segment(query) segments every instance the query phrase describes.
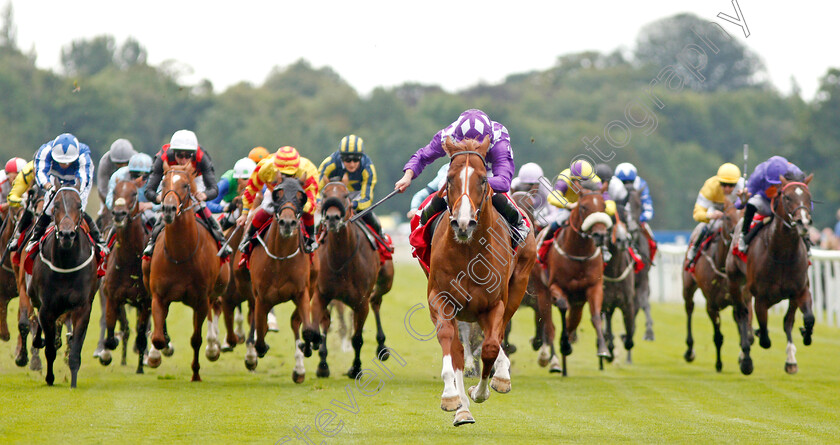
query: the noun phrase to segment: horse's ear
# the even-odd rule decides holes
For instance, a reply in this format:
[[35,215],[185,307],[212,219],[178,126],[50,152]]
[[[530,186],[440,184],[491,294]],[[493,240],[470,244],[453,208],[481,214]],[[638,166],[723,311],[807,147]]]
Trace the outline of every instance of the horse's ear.
[[602,180],[600,189],[601,193],[603,193],[607,192],[609,184],[608,182],[603,181]]
[[812,173],[805,178],[803,182],[807,185],[808,185],[813,178],[814,174]]
[[443,142],[443,148],[447,155],[451,158],[456,149],[456,147],[452,138],[450,137],[446,137]]
[[296,179],[304,190],[306,189],[306,183],[308,179],[308,176],[305,172],[304,175],[300,178]]
[[486,157],[486,155],[489,150],[490,146],[490,142],[491,140],[489,135],[486,135],[480,145],[476,150],[477,152]]
[[341,180],[342,184],[343,182],[349,189],[349,185],[350,179],[349,181],[349,176],[348,172],[345,172],[342,177]]
[[781,181],[781,185],[782,187],[786,186],[789,181],[783,176],[785,175],[780,175],[779,177]]
[[196,170],[192,163],[187,163],[185,166],[185,171],[193,180],[197,175]]
[[171,169],[171,168],[170,164],[166,161],[164,161],[162,162],[163,168],[163,172],[165,173]]

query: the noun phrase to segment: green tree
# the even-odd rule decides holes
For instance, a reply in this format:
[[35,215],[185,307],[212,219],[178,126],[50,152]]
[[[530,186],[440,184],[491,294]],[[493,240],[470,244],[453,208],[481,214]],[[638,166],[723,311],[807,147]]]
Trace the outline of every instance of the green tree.
[[116,46],[114,37],[109,35],[102,35],[89,40],[80,39],[72,42],[69,46],[65,46],[61,52],[61,62],[67,75],[74,76],[90,76],[98,73],[106,68],[114,65],[114,57]]

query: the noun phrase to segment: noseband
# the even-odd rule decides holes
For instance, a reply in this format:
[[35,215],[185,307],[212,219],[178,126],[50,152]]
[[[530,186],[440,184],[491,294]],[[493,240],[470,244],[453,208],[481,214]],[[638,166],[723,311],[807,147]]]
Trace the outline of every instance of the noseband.
[[[807,210],[810,220],[811,209],[804,205],[799,205],[790,212],[787,211],[784,198],[785,197],[784,193],[787,188],[794,185],[799,186],[806,192],[809,202],[811,201],[811,195],[807,184],[800,182],[788,182],[782,189],[778,195],[774,196],[771,200],[771,210],[775,217],[777,215],[787,229],[794,229],[794,225],[799,223],[792,221],[794,213],[801,209]],[[781,215],[776,212],[775,199],[779,196],[783,197],[780,201],[782,209],[782,213]]]
[[[161,198],[161,203],[163,203],[168,195],[172,192],[178,198],[179,204],[178,206],[179,210],[175,217],[177,218],[185,211],[195,208],[195,205],[185,206],[185,203],[193,197],[189,191],[187,197],[182,198],[175,189],[169,188],[171,189],[166,190]],[[180,170],[168,170],[164,175],[168,175],[175,172]],[[191,183],[189,188],[191,192]]]

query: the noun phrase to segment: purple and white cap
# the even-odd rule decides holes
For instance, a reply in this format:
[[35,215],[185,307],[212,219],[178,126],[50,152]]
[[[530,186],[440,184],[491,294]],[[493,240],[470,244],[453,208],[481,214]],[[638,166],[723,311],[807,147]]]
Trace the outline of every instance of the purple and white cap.
[[494,127],[493,123],[483,111],[476,109],[470,109],[463,112],[455,122],[442,131],[442,139],[450,136],[459,141],[466,139],[475,139],[479,141],[483,140],[485,136],[490,136],[494,141]]

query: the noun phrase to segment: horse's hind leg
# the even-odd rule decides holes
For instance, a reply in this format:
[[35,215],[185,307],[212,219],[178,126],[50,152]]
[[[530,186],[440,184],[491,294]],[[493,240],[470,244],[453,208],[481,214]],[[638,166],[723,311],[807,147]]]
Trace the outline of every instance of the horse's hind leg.
[[30,331],[30,322],[28,314],[28,308],[24,305],[22,299],[19,303],[18,316],[18,324],[19,336],[16,356],[15,361],[16,365],[20,367],[26,366],[29,360],[28,357],[27,346],[27,338]]
[[598,357],[609,357],[610,354],[606,347],[606,343],[604,339],[600,316],[603,299],[603,289],[600,284],[595,286],[590,287],[586,292],[591,317],[590,318],[597,335],[597,341]]
[[46,382],[49,386],[53,385],[55,378],[53,371],[53,367],[56,356],[56,346],[54,340],[56,333],[56,322],[55,318],[45,306],[42,306],[39,312],[39,327],[36,334],[40,339],[41,329],[47,341],[42,342],[45,352],[45,357],[47,361],[47,373],[45,378]]
[[[484,333],[484,340],[482,344],[481,356],[482,360],[481,378],[478,385],[470,388],[468,392],[473,401],[480,403],[488,399],[490,395],[489,376],[494,365],[504,353],[501,348],[504,326],[504,304],[501,300],[489,311],[478,315],[478,322]],[[497,392],[510,392],[510,378],[509,369],[503,365],[503,369],[497,369],[493,378],[494,383],[499,382]],[[507,360],[506,355],[503,360]]]
[[[100,333],[98,343],[93,355],[94,358],[99,358],[101,354],[105,349],[107,326],[107,312],[108,314],[107,302],[108,298],[103,297],[104,293],[100,292],[99,296],[100,304],[100,317],[99,321]],[[110,363],[110,357],[107,362]],[[110,349],[117,348],[115,347]]]
[[[290,324],[294,337],[294,352],[295,364],[292,375],[293,382],[300,384],[304,382],[305,376],[304,354],[303,350],[305,346],[304,342],[300,340],[300,327],[302,323],[299,307],[293,312],[290,318]],[[311,357],[311,349],[308,350]]]
[[150,307],[137,308],[137,322],[135,348],[139,356],[138,360],[138,364],[136,372],[138,374],[144,374],[143,365],[143,361],[147,346],[147,334],[150,317]]
[[11,339],[10,332],[8,326],[7,318],[8,304],[10,300],[3,297],[0,300],[0,340],[5,342]]
[[77,384],[77,377],[81,362],[81,352],[89,322],[91,308],[89,302],[84,305],[76,309],[72,314],[73,334],[72,339],[67,346],[70,351],[69,360],[69,365],[71,372],[71,388],[75,388]]
[[124,305],[120,305],[120,325],[121,329],[120,331],[122,346],[121,366],[127,366],[127,355],[128,341],[130,337],[130,328],[127,317],[126,309],[126,305],[122,304]]
[[[610,308],[609,310],[601,312],[601,321],[605,324],[604,335],[603,333],[609,353],[609,357],[603,357],[610,363],[615,359],[614,351],[615,347],[614,342],[614,338],[612,326],[612,320],[614,312],[614,308]],[[601,362],[598,367],[603,371],[603,363]]]
[[684,355],[685,360],[688,362],[693,362],[696,356],[693,348],[694,342],[692,332],[692,318],[694,307],[693,296],[697,288],[697,284],[689,272],[683,271],[683,296],[685,309],[687,320],[687,332],[686,341],[687,349]]
[[207,343],[205,355],[209,361],[213,362],[219,359],[221,352],[221,345],[218,339],[219,333],[219,321],[222,308],[221,298],[211,298],[208,299],[208,305],[207,318],[208,322],[207,339]]
[[258,357],[262,359],[270,348],[265,342],[265,338],[268,330],[267,319],[268,313],[271,308],[263,299],[261,295],[258,295],[255,291],[255,323],[256,333],[255,350]]
[[222,306],[222,310],[226,331],[226,336],[224,342],[221,346],[221,352],[228,352],[233,351],[234,347],[239,343],[239,335],[235,332],[237,328],[241,328],[242,321],[240,320],[235,321],[235,316],[236,306],[232,305],[230,301],[227,297],[223,297]]
[[351,341],[355,355],[352,366],[350,368],[347,373],[348,377],[355,379],[362,372],[360,355],[363,344],[363,327],[369,312],[369,308],[367,303],[363,301],[354,308],[354,332]]
[[313,297],[311,302],[313,323],[320,324],[321,330],[321,334],[314,346],[318,350],[319,359],[320,357],[318,368],[316,372],[316,376],[322,378],[329,377],[330,372],[327,360],[328,353],[327,348],[327,334],[329,330],[331,322],[330,313],[327,306],[328,302],[322,299],[322,297],[316,290],[313,294]]
[[338,332],[341,343],[341,352],[349,352],[353,349],[350,341],[349,328],[345,317],[346,307],[342,302],[335,300],[333,306],[335,307],[338,317],[339,325]]
[[798,367],[795,355],[796,352],[796,348],[792,340],[792,329],[794,324],[797,307],[792,300],[789,300],[789,305],[783,321],[783,325],[787,340],[785,370],[789,374],[794,374],[798,371]]
[[[456,323],[458,327],[459,337],[459,341],[462,343],[464,366],[463,369],[465,377],[474,377],[478,376],[475,359],[473,355],[473,350],[470,338],[471,323],[462,321],[457,321]],[[466,343],[466,348],[463,347]]]
[[370,301],[370,305],[373,311],[377,328],[376,341],[377,339],[377,349],[376,356],[380,361],[384,361],[388,359],[390,355],[385,344],[386,337],[383,330],[380,315],[380,309],[383,296],[374,294]]
[[813,329],[815,322],[815,317],[812,308],[812,300],[810,290],[807,286],[803,293],[796,301],[795,306],[799,307],[803,314],[803,319],[804,327],[800,329],[800,331],[803,337],[803,343],[807,346],[811,344],[812,340]]
[[716,349],[716,362],[715,367],[717,372],[721,372],[722,370],[721,350],[724,339],[721,330],[720,310],[710,302],[707,302],[707,312],[711,321],[712,321],[714,332],[714,342]]

